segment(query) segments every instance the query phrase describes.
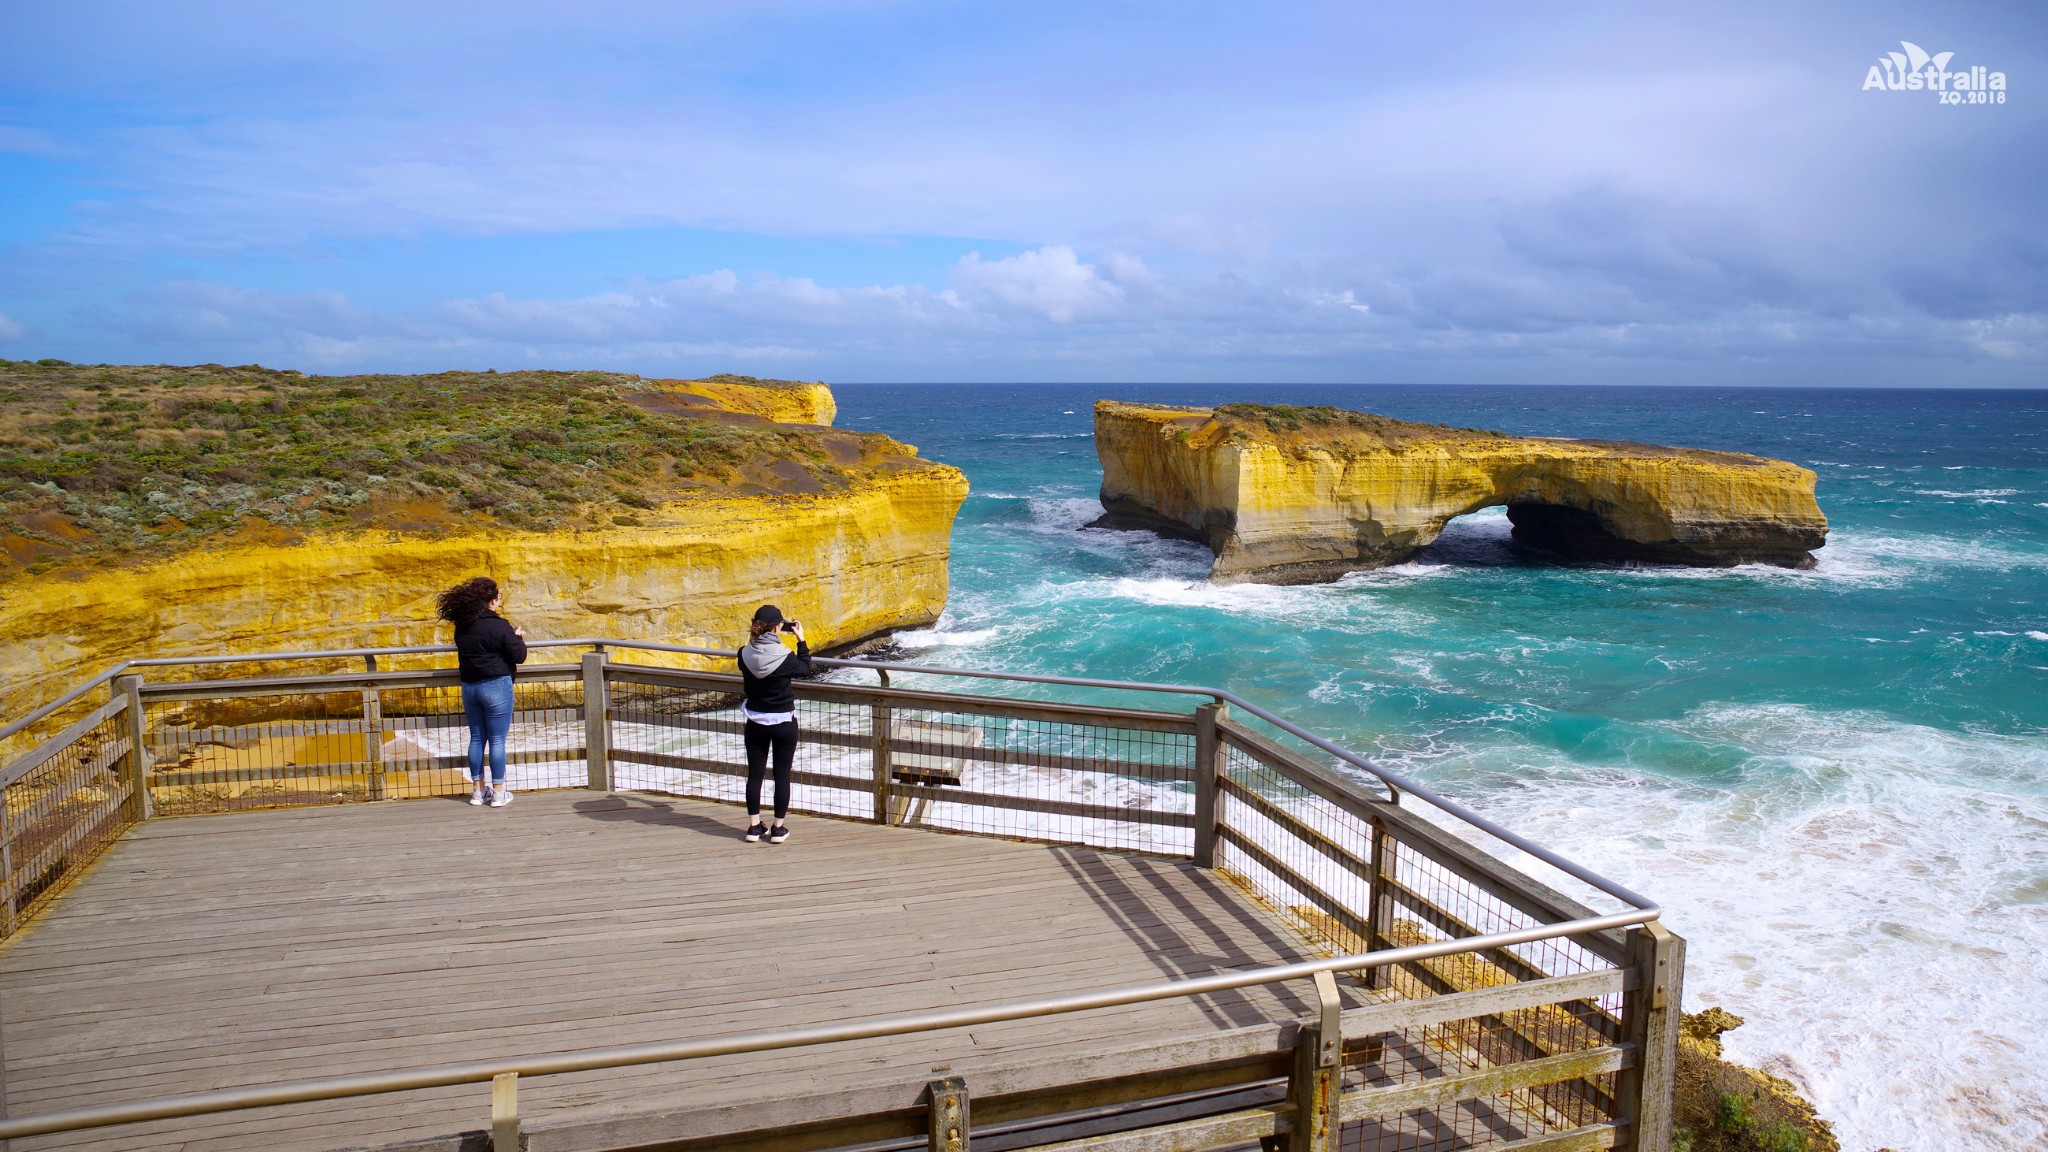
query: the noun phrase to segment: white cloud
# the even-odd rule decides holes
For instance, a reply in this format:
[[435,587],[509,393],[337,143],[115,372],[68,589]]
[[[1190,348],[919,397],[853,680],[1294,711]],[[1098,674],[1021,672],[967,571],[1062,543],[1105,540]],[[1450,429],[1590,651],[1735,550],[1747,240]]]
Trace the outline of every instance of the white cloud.
[[1965,322],[1972,344],[1987,355],[2003,360],[2048,361],[2048,315],[2035,314],[2011,314],[1983,320],[1972,320]]
[[[1095,266],[1080,262],[1072,248],[1056,244],[995,261],[983,260],[978,252],[967,254],[952,270],[951,283],[964,299],[986,299],[1035,312],[1059,324],[1070,323],[1080,316],[1106,313],[1124,300],[1124,287],[1099,275]],[[1143,276],[1143,265],[1128,257],[1120,260],[1128,275]]]
[[4,312],[0,312],[0,342],[8,342],[22,339],[30,335],[30,329],[26,326],[8,316]]

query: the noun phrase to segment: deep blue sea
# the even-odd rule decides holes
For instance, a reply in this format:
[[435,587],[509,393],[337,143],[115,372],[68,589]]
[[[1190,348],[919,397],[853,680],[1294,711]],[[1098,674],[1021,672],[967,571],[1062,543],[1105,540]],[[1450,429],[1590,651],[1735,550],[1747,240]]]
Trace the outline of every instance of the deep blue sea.
[[[973,488],[954,528],[950,606],[937,628],[903,637],[906,658],[923,663],[1225,686],[1443,790],[1499,821],[1657,898],[1689,945],[1687,1010],[1718,1003],[1750,1021],[1727,1037],[1732,1055],[1789,1077],[1813,1096],[1850,1149],[2032,1148],[2048,1142],[2048,392],[1384,386],[841,386],[839,426],[887,432],[966,472]],[[1083,529],[1100,511],[1091,404],[1103,397],[1182,405],[1246,400],[1327,405],[1524,434],[1641,440],[1786,458],[1816,470],[1831,533],[1815,570],[1558,567],[1514,547],[1502,508],[1462,517],[1415,562],[1317,587],[1209,586],[1205,549],[1144,534]]]

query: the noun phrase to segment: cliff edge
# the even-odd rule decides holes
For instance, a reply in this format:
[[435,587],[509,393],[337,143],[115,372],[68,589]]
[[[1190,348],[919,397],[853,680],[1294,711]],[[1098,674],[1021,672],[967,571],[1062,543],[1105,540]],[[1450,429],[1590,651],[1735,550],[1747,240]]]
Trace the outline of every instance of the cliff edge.
[[1101,527],[1148,529],[1204,542],[1216,555],[1211,578],[1220,582],[1312,583],[1407,560],[1439,535],[1450,518],[1504,504],[1519,542],[1573,558],[1716,566],[1755,563],[1807,568],[1828,527],[1815,499],[1815,473],[1787,462],[1743,454],[1623,442],[1541,438],[1402,421],[1339,409],[1236,404],[1209,409],[1102,401],[1095,406],[1095,441],[1103,472]]
[[964,475],[885,435],[828,428],[834,408],[826,386],[731,377],[665,382],[606,373],[455,373],[402,377],[310,377],[256,367],[85,366],[0,361],[0,714],[16,715],[124,657],[446,643],[449,629],[434,617],[433,595],[467,575],[490,574],[506,589],[506,614],[537,638],[593,635],[737,647],[754,606],[775,601],[824,649],[937,620],[947,597],[951,523],[968,490]]

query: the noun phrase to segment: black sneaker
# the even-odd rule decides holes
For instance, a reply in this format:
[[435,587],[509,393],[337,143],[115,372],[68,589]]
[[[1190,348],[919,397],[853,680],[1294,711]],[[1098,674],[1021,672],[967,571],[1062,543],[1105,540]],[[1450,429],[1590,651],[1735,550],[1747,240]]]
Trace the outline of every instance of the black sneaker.
[[747,829],[744,838],[747,843],[759,842],[767,833],[767,829],[763,824],[756,822]]
[[791,831],[787,825],[774,827],[768,834],[768,843],[777,845],[787,842]]

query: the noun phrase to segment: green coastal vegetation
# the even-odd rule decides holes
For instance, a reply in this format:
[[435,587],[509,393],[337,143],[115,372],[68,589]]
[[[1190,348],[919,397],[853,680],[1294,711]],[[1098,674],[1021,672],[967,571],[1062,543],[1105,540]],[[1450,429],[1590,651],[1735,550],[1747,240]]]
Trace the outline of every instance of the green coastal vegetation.
[[1324,406],[1305,406],[1251,403],[1229,403],[1214,407],[1214,414],[1231,422],[1258,425],[1273,433],[1322,432],[1342,434],[1371,433],[1391,443],[1405,439],[1440,437],[1447,432],[1479,437],[1502,438],[1507,434],[1498,431],[1405,421],[1375,414]]
[[1682,1016],[1675,1081],[1673,1152],[1842,1152],[1830,1124],[1786,1080],[1725,1060],[1721,1035],[1744,1024],[1742,1018],[1717,1007]]
[[[447,372],[429,375],[314,376],[256,366],[124,366],[0,360],[0,578],[78,563],[105,565],[177,551],[214,536],[255,529],[293,531],[360,526],[435,533],[478,520],[532,530],[573,530],[634,523],[663,502],[706,492],[814,491],[845,486],[859,468],[909,451],[886,436],[767,421],[715,410],[638,376],[599,372]],[[773,388],[790,383],[722,375],[711,382]]]

